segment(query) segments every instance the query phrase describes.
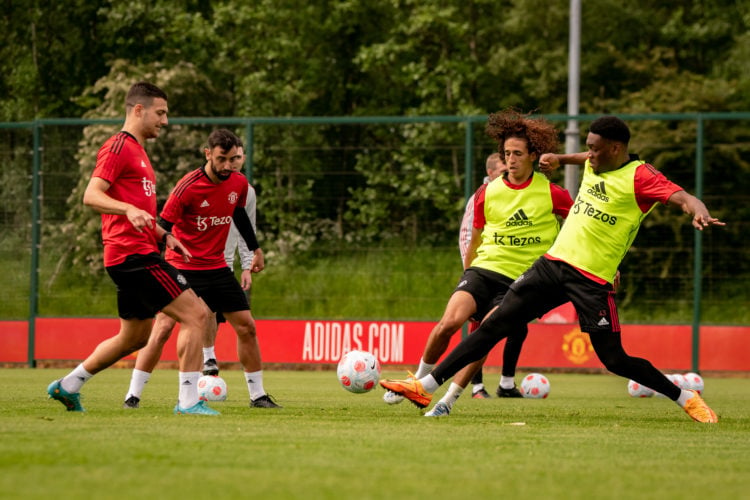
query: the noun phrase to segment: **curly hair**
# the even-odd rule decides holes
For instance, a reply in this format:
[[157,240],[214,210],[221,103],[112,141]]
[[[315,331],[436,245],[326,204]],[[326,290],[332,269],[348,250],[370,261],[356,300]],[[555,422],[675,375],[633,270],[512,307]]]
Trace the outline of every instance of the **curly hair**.
[[490,114],[485,132],[498,143],[498,151],[503,155],[504,141],[509,138],[518,138],[526,140],[529,153],[536,153],[540,155],[546,153],[557,153],[559,145],[558,132],[553,124],[542,118],[530,118],[528,114],[523,114],[513,108],[496,113]]

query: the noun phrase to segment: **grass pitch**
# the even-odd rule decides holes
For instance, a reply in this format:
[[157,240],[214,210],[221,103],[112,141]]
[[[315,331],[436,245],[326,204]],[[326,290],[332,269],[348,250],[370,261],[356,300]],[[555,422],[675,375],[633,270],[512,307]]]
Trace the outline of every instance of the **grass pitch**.
[[[697,424],[672,402],[663,398],[636,399],[628,397],[625,380],[611,375],[550,374],[552,392],[547,400],[472,399],[465,393],[448,418],[426,418],[410,403],[390,407],[381,402],[382,389],[358,396],[340,389],[333,371],[265,371],[265,387],[285,408],[281,410],[251,409],[241,372],[226,370],[221,374],[229,386],[228,401],[211,405],[223,413],[220,417],[172,416],[177,392],[177,372],[158,369],[147,386],[139,410],[121,410],[131,370],[114,368],[98,374],[83,388],[85,414],[66,412],[60,403],[46,399],[46,385],[69,370],[0,369],[4,389],[0,393],[0,498],[264,498],[281,499],[522,498],[709,498],[746,499],[750,488],[750,379],[706,378],[705,397],[721,418],[718,425]],[[487,386],[494,387],[499,376],[486,373]],[[404,374],[390,371],[384,377]]]

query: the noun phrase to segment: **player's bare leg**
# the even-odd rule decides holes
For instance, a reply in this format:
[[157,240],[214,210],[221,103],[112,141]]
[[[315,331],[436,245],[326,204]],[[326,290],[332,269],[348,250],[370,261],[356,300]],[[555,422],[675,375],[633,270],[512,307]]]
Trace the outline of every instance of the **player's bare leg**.
[[147,344],[152,324],[152,319],[143,319],[145,320],[131,319],[128,320],[120,319],[120,331],[114,336],[100,343],[83,363],[84,368],[93,375],[103,370],[128,355],[143,347]]
[[120,319],[120,329],[117,334],[101,342],[88,357],[64,378],[54,381],[48,386],[47,391],[50,397],[61,402],[70,411],[81,412],[85,411],[80,402],[80,389],[93,376],[146,344],[151,327],[151,319],[145,319],[141,320],[135,319],[130,320]]
[[255,322],[249,310],[244,311],[224,312],[225,316],[234,329],[237,335],[237,351],[239,360],[243,367],[244,375],[250,396],[250,407],[281,408],[267,394],[264,388],[261,355],[257,335]]
[[163,313],[157,313],[155,320],[153,323],[148,341],[145,347],[138,352],[134,369],[131,378],[130,385],[123,404],[123,408],[128,409],[138,409],[143,390],[162,355],[163,348],[165,344],[171,336],[176,323],[174,319]]
[[[421,359],[427,364],[434,365],[446,351],[453,336],[476,311],[476,304],[472,295],[467,292],[457,291],[450,298],[442,317],[432,330],[430,334]],[[417,373],[418,378],[423,374]]]
[[179,367],[180,389],[178,403],[175,409],[175,413],[182,414],[209,414],[214,415],[219,413],[204,405],[205,401],[200,401],[197,390],[197,381],[201,375],[203,338],[206,328],[210,328],[209,322],[213,317],[210,310],[203,300],[198,297],[192,289],[187,289],[161,311],[180,322],[180,329],[177,341],[177,350]]
[[463,391],[468,385],[476,373],[481,370],[483,365],[486,360],[486,355],[483,359],[470,363],[460,370],[454,377],[446,393],[435,405],[430,411],[425,414],[426,417],[448,416],[456,401],[461,395]]
[[[476,303],[470,292],[458,291],[452,294],[441,319],[433,328],[429,336],[416,373],[413,377],[420,378],[428,374],[448,348],[451,338],[476,311]],[[383,394],[383,400],[388,404],[397,404],[402,402],[404,398],[395,392],[388,390]]]

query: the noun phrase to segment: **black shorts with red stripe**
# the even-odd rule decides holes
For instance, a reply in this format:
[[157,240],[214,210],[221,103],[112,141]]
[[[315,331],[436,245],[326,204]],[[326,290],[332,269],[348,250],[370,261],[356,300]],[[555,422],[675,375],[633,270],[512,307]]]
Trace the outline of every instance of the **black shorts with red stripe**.
[[191,288],[187,280],[178,270],[168,263],[157,253],[149,254],[134,254],[127,257],[124,262],[105,268],[117,287],[118,314],[123,319],[146,319],[154,317],[156,313],[169,304],[186,290]]
[[575,268],[564,262],[541,257],[510,286],[513,293],[507,293],[502,306],[505,313],[516,314],[518,319],[522,318],[528,321],[540,317],[550,310],[568,301],[572,302],[577,312],[581,331],[588,333],[620,333],[620,326],[614,291],[612,284],[600,284],[585,276]]

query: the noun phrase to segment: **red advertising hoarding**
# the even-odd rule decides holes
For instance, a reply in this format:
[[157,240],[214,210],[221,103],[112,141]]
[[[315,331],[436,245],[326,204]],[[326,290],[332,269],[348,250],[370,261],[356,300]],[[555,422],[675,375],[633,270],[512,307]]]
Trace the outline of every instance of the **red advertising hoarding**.
[[[264,363],[301,364],[336,364],[342,354],[353,349],[369,350],[385,365],[417,365],[434,322],[307,320],[257,320],[257,329]],[[532,324],[519,361],[519,367],[539,367],[567,369],[584,368],[603,368],[596,356],[587,335],[574,323],[539,323]],[[64,318],[37,318],[35,325],[35,360],[82,360],[103,340],[115,334],[119,328],[118,319]],[[690,370],[692,366],[692,328],[688,325],[627,325],[623,327],[623,343],[628,354],[647,358],[661,370]],[[700,328],[699,369],[705,371],[750,371],[750,327],[705,326]],[[0,321],[0,363],[26,363],[28,355],[28,323],[24,321]],[[222,323],[217,338],[216,348],[219,359],[224,362],[237,362],[235,335],[229,325]],[[176,332],[165,347],[162,360],[176,361]],[[490,353],[487,366],[501,366],[502,342]],[[461,339],[459,331],[452,340],[451,348]]]

